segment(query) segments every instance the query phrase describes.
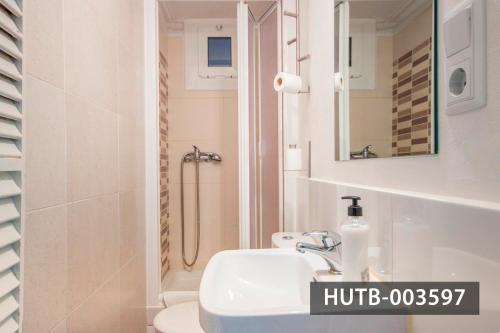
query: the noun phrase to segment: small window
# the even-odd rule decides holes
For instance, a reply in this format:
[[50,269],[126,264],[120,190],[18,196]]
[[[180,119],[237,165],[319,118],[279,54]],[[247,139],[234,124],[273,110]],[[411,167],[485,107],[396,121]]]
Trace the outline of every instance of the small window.
[[208,37],[208,67],[232,67],[232,52],[231,37]]

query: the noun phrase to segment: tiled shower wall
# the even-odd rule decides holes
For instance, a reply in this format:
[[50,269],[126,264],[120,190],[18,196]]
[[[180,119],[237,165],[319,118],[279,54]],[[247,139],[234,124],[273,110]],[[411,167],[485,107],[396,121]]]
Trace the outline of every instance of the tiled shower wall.
[[[169,131],[168,135],[169,173],[169,210],[170,244],[169,259],[171,271],[183,271],[181,248],[180,188],[181,190],[180,168],[183,155],[193,151],[193,145],[197,146],[203,151],[220,153],[223,163],[201,163],[200,168],[200,191],[201,231],[200,254],[194,270],[203,270],[212,255],[221,250],[239,248],[238,195],[238,123],[237,92],[233,90],[221,91],[185,90],[184,38],[182,34],[174,33],[164,39],[160,39],[161,44],[166,44],[168,66],[168,101]],[[193,258],[195,235],[195,172],[193,163],[188,163],[185,167],[185,177],[184,186],[186,198],[185,204],[186,220],[186,252],[189,260]]]
[[401,156],[425,154],[431,154],[432,122],[432,82],[433,78],[432,61],[432,38],[430,37],[405,54],[395,60],[393,72],[393,110],[392,125],[393,137],[392,146],[393,156]]
[[74,332],[136,333],[145,331],[145,275],[144,162],[144,91],[143,0],[25,0],[24,32],[25,76],[25,155],[26,214],[23,250],[24,260],[23,333]]
[[159,134],[160,139],[159,143],[160,149],[159,151],[160,155],[159,159],[160,165],[160,235],[161,257],[161,277],[163,280],[170,268],[169,250],[170,251],[169,201],[169,167],[168,144],[168,67],[167,60],[163,52],[160,52],[159,57],[160,60],[159,65],[160,72],[159,73]]

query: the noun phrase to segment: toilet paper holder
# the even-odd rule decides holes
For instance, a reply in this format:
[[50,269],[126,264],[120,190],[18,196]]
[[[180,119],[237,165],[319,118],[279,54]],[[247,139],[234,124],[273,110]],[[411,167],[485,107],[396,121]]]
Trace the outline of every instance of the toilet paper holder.
[[310,86],[308,84],[307,89],[308,90],[303,90],[298,92],[298,94],[310,94],[311,92]]

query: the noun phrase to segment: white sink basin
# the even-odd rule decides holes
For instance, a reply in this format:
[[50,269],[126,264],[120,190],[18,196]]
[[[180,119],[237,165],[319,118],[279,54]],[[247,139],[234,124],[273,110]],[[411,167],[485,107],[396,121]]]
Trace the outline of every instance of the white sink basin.
[[[293,250],[273,249],[264,250],[245,250],[221,252],[212,257],[205,270],[200,287],[200,322],[204,330],[208,333],[236,332],[240,333],[319,332],[359,333],[370,332],[400,333],[405,331],[405,319],[401,316],[345,316],[341,315],[331,316],[310,316],[309,311],[309,284],[314,278],[319,279],[316,271],[326,269],[326,264],[317,256],[309,254],[304,255]],[[379,326],[381,330],[373,329]]]

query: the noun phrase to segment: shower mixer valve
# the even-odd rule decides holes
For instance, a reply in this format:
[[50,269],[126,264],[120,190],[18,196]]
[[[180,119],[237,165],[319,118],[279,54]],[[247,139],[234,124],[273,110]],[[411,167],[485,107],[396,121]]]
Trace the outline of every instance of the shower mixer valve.
[[222,159],[220,155],[216,153],[210,152],[201,152],[199,148],[197,146],[193,146],[194,150],[193,152],[185,154],[183,158],[184,162],[201,162],[205,161],[206,162],[222,162]]

